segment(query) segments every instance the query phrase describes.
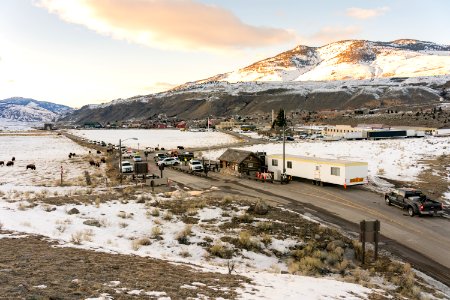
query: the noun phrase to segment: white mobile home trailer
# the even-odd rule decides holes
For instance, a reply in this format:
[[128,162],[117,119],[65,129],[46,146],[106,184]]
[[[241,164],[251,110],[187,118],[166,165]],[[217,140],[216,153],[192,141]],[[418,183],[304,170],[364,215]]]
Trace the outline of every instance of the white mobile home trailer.
[[[362,184],[367,183],[368,169],[368,162],[360,162],[343,160],[319,158],[315,157],[308,157],[296,155],[285,155],[286,171],[286,175],[294,177],[309,179],[319,183],[328,183],[347,186]],[[283,169],[283,154],[266,155],[266,163],[269,172],[274,172],[274,180],[280,180]]]

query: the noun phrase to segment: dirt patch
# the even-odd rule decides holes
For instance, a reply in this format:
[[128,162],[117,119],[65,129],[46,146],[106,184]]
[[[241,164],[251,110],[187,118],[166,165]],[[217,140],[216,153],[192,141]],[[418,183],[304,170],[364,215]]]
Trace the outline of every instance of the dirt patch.
[[[12,239],[7,238],[0,241],[0,298],[53,299],[83,299],[89,297],[97,297],[104,293],[113,295],[115,299],[152,299],[142,293],[154,291],[163,292],[172,299],[185,299],[191,297],[198,298],[200,294],[204,295],[209,298],[223,297],[229,299],[237,298],[236,289],[242,286],[243,281],[248,283],[248,279],[240,276],[198,271],[188,266],[176,265],[160,260],[129,255],[110,254],[71,248],[59,248],[55,243],[51,243],[38,236],[31,236],[26,238]],[[141,295],[131,295],[126,293],[135,290],[142,290]],[[121,283],[110,284],[116,280]],[[202,283],[192,285],[195,281]],[[188,285],[192,288],[181,288]]]
[[448,192],[449,188],[450,166],[450,156],[446,155],[442,155],[435,159],[429,160],[423,160],[419,162],[425,164],[429,167],[421,172],[418,177],[417,187],[424,191],[428,195],[433,198],[437,198],[442,197],[443,193]]

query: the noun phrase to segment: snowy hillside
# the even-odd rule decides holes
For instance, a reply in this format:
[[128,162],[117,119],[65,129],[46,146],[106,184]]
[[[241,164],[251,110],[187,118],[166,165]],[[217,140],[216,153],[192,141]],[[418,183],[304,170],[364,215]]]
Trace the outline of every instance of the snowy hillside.
[[0,100],[0,119],[17,121],[22,122],[52,122],[72,111],[70,107],[53,103],[34,100],[35,99],[21,98],[11,98]]
[[410,77],[443,75],[450,74],[450,46],[414,40],[398,40],[390,42],[375,42],[360,40],[349,40],[332,43],[321,47],[314,47],[300,46],[275,56],[255,63],[242,69],[228,73],[219,75],[197,82],[200,83],[214,81],[226,81],[232,83],[254,81],[320,81],[383,78],[390,77]]

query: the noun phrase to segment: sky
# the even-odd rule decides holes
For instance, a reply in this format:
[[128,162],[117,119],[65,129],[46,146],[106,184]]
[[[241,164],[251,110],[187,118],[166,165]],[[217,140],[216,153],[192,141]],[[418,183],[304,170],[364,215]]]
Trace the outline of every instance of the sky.
[[293,0],[0,0],[0,99],[11,97],[26,97],[63,104],[77,108],[87,104],[105,103],[115,99],[150,94],[166,90],[183,83],[202,79],[241,68],[299,45],[318,46],[344,39],[360,39],[376,41],[390,41],[403,38],[423,40],[450,45],[450,0],[423,1],[419,0],[317,0],[313,1]]

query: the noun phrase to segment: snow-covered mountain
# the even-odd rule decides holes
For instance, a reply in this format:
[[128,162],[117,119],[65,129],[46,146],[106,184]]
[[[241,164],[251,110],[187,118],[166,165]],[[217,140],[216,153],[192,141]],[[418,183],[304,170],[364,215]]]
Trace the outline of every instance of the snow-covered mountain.
[[218,75],[205,79],[186,83],[167,91],[155,94],[137,96],[126,99],[119,99],[98,105],[85,106],[66,117],[66,121],[75,122],[96,121],[105,122],[118,120],[145,119],[162,113],[183,118],[202,118],[209,115],[226,116],[235,114],[250,115],[257,113],[267,113],[274,109],[319,111],[324,110],[345,110],[361,108],[377,109],[394,107],[399,108],[424,107],[450,101],[450,46],[415,40],[402,39],[390,42],[376,42],[361,40],[351,40],[336,42],[320,47],[298,46],[293,49],[235,71]]
[[73,109],[67,106],[63,105],[26,98],[15,97],[2,100],[0,100],[0,119],[12,120],[22,122],[50,122],[55,121],[59,118],[64,116],[73,111]]
[[225,81],[230,83],[256,81],[278,81],[282,82],[297,81],[359,80],[364,79],[396,77],[418,77],[450,74],[450,46],[415,40],[403,39],[390,42],[376,42],[361,40],[349,40],[336,42],[320,47],[297,46],[293,49],[263,60],[241,69],[228,73],[218,75],[207,79],[194,82],[194,84],[215,81]]

